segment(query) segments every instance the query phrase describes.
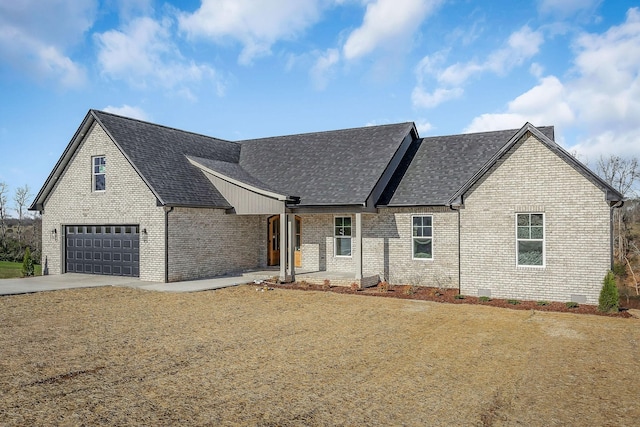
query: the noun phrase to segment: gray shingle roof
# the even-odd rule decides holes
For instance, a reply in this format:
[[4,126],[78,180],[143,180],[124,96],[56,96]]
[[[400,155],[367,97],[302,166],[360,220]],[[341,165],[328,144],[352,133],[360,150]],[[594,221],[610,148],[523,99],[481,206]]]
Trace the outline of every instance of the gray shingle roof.
[[210,170],[217,172],[231,179],[244,183],[262,190],[277,193],[278,191],[259,180],[249,174],[237,163],[228,162],[192,156],[186,156],[190,159]]
[[238,162],[241,147],[235,143],[115,115],[100,111],[92,110],[91,112],[114,139],[144,179],[164,204],[186,206],[221,207],[229,208],[229,204],[198,168],[191,165],[185,156],[189,155],[227,162]]
[[[396,179],[397,188],[390,188],[382,198],[381,203],[391,206],[445,205],[456,192],[517,133],[518,129],[465,134],[447,136],[428,137],[416,142],[419,146],[406,171],[400,179]],[[553,127],[540,127],[539,130],[549,138],[553,140]]]
[[405,137],[413,130],[413,123],[396,124],[377,126],[241,141],[240,166],[253,177],[284,194],[300,197],[300,206],[343,205],[364,204]]

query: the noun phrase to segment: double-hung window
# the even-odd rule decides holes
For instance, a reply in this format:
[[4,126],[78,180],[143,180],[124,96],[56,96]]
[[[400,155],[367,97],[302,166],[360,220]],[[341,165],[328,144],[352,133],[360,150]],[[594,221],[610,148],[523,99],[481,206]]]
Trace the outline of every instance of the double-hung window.
[[334,226],[335,256],[351,256],[352,254],[351,244],[352,228],[352,220],[350,216],[340,216],[334,218]]
[[106,187],[106,160],[105,156],[97,156],[92,158],[92,167],[93,171],[92,176],[92,188],[94,192],[105,191]]
[[430,215],[414,215],[412,218],[412,255],[413,259],[433,259],[433,217]]
[[518,266],[544,266],[544,248],[545,244],[544,237],[544,213],[518,213],[516,217],[517,263]]

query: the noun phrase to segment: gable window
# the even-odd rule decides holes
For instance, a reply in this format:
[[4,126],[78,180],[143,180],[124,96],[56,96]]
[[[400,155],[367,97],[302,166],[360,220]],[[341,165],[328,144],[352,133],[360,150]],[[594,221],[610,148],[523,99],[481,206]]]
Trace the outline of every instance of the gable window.
[[431,215],[414,215],[412,218],[412,255],[413,259],[433,259],[433,226],[432,222],[433,220]]
[[93,191],[105,191],[106,187],[106,160],[105,156],[97,156],[92,158],[93,168],[92,181],[92,185]]
[[517,243],[517,266],[544,266],[544,214],[540,213],[517,213],[517,225],[516,235]]
[[334,217],[334,238],[335,256],[351,256],[352,254],[351,248],[352,224],[350,216],[346,216],[342,217]]

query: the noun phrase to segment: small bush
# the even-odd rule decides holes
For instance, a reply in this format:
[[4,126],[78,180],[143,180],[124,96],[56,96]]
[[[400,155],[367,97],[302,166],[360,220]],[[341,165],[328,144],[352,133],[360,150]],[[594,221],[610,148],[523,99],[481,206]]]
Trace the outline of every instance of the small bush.
[[565,303],[566,307],[571,309],[580,307],[578,306],[580,305],[576,302],[570,301]]
[[331,288],[331,284],[330,280],[326,279],[323,281],[322,288],[323,290],[327,290]]
[[377,290],[380,292],[385,293],[389,290],[389,286],[388,282],[384,281],[380,281],[377,286]]
[[610,270],[606,275],[603,281],[603,286],[599,298],[598,310],[602,312],[611,313],[619,311],[619,295],[615,279],[614,273]]
[[29,247],[26,247],[23,259],[22,273],[24,277],[29,277],[34,275],[34,265],[33,260],[31,256],[31,252]]
[[359,285],[355,282],[353,282],[350,286],[351,290],[355,292],[359,290]]
[[405,285],[402,285],[397,287],[398,291],[403,294],[406,295],[411,295],[415,294],[417,290],[413,285],[407,285],[409,284]]
[[519,305],[520,303],[520,301],[515,299],[508,299],[507,302],[512,305]]
[[540,306],[546,306],[550,305],[550,302],[546,301],[537,301],[537,305]]
[[480,296],[479,299],[480,302],[487,302],[491,301],[491,298],[487,296]]
[[465,296],[463,295],[457,294],[453,297],[456,299],[461,299],[459,300],[465,299]]

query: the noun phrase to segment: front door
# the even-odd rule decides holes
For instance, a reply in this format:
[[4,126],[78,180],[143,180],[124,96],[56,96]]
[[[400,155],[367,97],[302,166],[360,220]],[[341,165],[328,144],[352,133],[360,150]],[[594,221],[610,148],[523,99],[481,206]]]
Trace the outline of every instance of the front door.
[[[268,266],[280,265],[280,219],[279,215],[275,215],[268,218]],[[301,218],[295,215],[295,238],[294,242],[295,246],[295,266],[300,268],[302,264],[301,253]]]

